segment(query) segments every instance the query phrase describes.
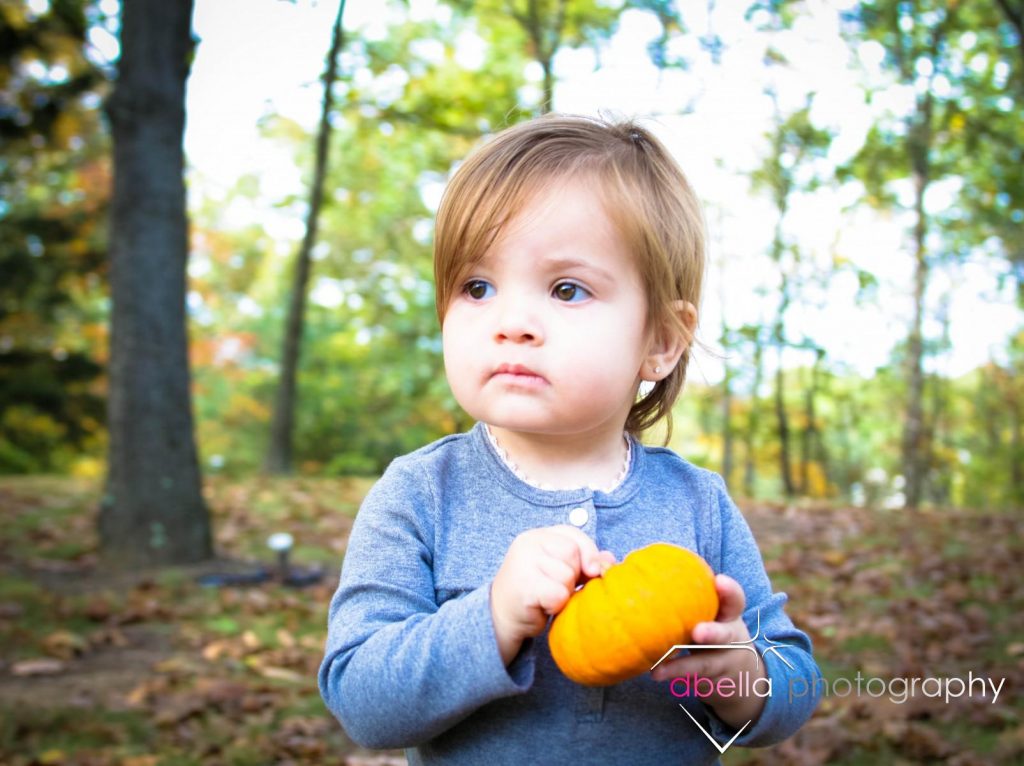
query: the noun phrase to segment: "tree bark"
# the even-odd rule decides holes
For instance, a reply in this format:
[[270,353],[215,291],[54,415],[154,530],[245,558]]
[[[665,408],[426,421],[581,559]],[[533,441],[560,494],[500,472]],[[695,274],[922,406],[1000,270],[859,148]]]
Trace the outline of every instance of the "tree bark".
[[540,0],[527,0],[526,13],[518,12],[513,2],[509,4],[509,12],[529,37],[535,59],[541,66],[543,75],[542,86],[542,100],[540,107],[540,114],[549,113],[553,107],[553,95],[555,80],[553,70],[553,58],[561,44],[566,20],[568,0],[557,0],[550,26],[544,12],[549,9],[540,7]]
[[1019,3],[1015,5],[1008,0],[996,0],[996,4],[1000,7],[1007,20],[1011,23],[1017,35],[1017,42],[1022,62],[1024,64],[1024,3]]
[[926,94],[909,129],[908,149],[912,165],[915,194],[914,253],[913,316],[907,343],[906,376],[908,387],[902,443],[902,464],[905,483],[905,505],[912,508],[917,507],[922,499],[923,481],[929,447],[924,419],[923,324],[925,295],[929,271],[926,252],[927,218],[924,201],[929,183],[930,168],[929,153],[931,142],[931,98]]
[[743,485],[746,497],[754,497],[756,476],[755,453],[756,437],[760,423],[760,407],[759,392],[763,375],[763,346],[760,329],[756,327],[753,340],[755,344],[754,355],[754,380],[751,391],[751,400],[745,436],[745,461]]
[[289,474],[292,470],[297,378],[301,350],[307,295],[311,272],[312,251],[316,242],[320,212],[323,200],[323,190],[328,164],[329,142],[331,131],[330,116],[333,110],[333,85],[337,76],[337,60],[344,43],[343,20],[345,0],[340,1],[333,28],[332,39],[323,77],[324,91],[316,144],[314,176],[310,194],[305,233],[297,256],[283,342],[280,376],[275,400],[269,445],[264,467],[269,474]]
[[1015,504],[1019,506],[1024,505],[1024,436],[1022,436],[1022,413],[1017,399],[1014,395],[1010,401],[1010,416],[1011,430],[1009,456],[1010,496]]
[[805,422],[801,437],[801,493],[805,495],[810,494],[810,464],[816,461],[823,474],[826,487],[828,486],[828,477],[827,462],[817,422],[816,407],[816,402],[820,384],[820,371],[821,363],[824,357],[824,350],[820,348],[814,348],[815,358],[810,374],[810,383],[805,392]]
[[780,447],[780,474],[783,484],[784,493],[787,498],[795,496],[796,491],[791,468],[789,431],[788,418],[784,398],[784,373],[781,362],[782,358],[781,348],[780,346],[778,356],[779,361],[775,378],[775,404],[777,425]]
[[212,556],[209,516],[203,499],[193,428],[185,307],[188,232],[182,139],[185,115],[185,87],[192,55],[191,0],[122,0],[121,49],[117,81],[106,109],[112,126],[114,167],[110,245],[112,303],[109,410],[109,466],[99,523],[102,558],[115,568],[195,562]]
[[918,183],[917,222],[915,226],[915,264],[913,294],[914,313],[907,344],[906,375],[908,386],[905,420],[902,441],[902,460],[906,491],[905,498],[907,507],[915,507],[920,503],[923,480],[923,464],[926,451],[923,402],[924,377],[923,370],[923,344],[922,331],[925,293],[928,271],[925,255],[925,223],[923,207],[924,184]]
[[[785,375],[783,365],[783,354],[785,345],[784,318],[789,302],[788,278],[784,270],[781,270],[781,296],[773,331],[773,341],[776,349],[777,363],[774,394],[777,428],[780,446],[779,458],[780,464],[780,474],[786,498],[795,496],[796,490],[792,469],[790,453],[790,430],[784,396],[785,390]],[[772,248],[781,251],[781,230],[777,225],[776,234],[776,243]]]
[[[734,460],[734,436],[731,413],[733,396],[732,387],[732,369],[726,359],[724,367],[722,409],[722,425],[723,441],[722,474],[727,485],[729,485],[732,477]],[[729,333],[727,328],[723,328],[723,347],[727,354],[731,346],[728,339]]]

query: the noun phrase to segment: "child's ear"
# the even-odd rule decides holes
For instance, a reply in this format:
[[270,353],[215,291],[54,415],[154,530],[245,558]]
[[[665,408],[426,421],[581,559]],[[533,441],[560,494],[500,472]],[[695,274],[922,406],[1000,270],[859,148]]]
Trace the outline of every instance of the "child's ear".
[[670,309],[677,321],[662,320],[655,329],[651,346],[641,372],[641,379],[653,382],[660,381],[670,374],[692,342],[697,325],[697,311],[693,304],[684,300],[677,300],[672,302]]

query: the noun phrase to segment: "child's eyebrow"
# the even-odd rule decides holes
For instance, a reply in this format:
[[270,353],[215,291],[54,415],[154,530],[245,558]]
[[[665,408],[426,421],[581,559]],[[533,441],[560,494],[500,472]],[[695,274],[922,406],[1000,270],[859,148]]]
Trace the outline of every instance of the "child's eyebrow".
[[545,257],[542,261],[543,265],[550,270],[555,271],[559,271],[575,269],[581,269],[591,272],[601,279],[610,281],[614,281],[613,275],[602,267],[585,260],[569,257]]

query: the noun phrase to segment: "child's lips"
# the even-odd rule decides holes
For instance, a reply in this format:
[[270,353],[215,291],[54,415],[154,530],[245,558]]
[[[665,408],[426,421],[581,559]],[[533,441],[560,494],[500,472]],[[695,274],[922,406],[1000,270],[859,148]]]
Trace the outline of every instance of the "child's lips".
[[548,384],[546,378],[542,375],[523,365],[501,364],[491,374],[491,379],[519,386],[538,387]]

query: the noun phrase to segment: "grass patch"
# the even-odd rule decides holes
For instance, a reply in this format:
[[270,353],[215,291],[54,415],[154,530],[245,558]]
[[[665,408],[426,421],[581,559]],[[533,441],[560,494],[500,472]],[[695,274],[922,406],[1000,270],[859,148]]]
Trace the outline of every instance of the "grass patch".
[[154,728],[143,713],[107,711],[95,708],[59,708],[43,709],[18,707],[0,707],[0,753],[15,751],[38,754],[48,751],[57,751],[69,754],[110,747],[125,751],[151,741],[154,734]]

